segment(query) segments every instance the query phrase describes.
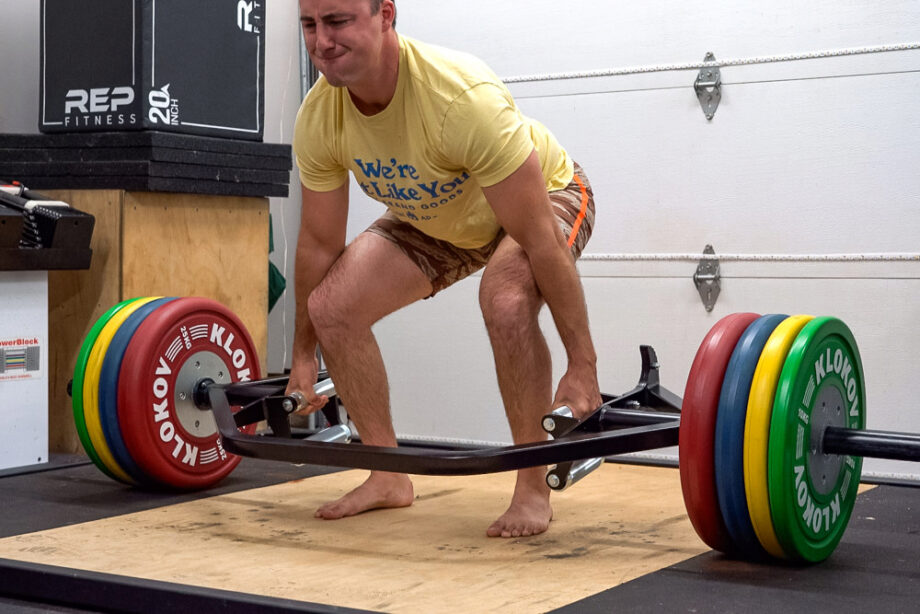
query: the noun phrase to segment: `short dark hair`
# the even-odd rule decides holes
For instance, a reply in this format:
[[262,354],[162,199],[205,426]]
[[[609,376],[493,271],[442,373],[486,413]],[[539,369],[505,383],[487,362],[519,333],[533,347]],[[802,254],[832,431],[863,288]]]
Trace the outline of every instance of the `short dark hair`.
[[[379,11],[381,6],[382,0],[370,0],[371,15],[376,15]],[[395,15],[391,26],[395,27],[396,19]],[[395,5],[395,0],[394,1],[394,7]]]

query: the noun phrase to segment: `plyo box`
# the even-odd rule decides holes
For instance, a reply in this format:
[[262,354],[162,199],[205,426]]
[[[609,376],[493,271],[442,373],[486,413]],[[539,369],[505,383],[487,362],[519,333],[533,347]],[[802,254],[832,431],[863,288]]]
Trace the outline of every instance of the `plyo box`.
[[264,0],[41,0],[41,70],[39,130],[43,132],[76,132],[148,129],[261,141],[263,133],[264,79]]

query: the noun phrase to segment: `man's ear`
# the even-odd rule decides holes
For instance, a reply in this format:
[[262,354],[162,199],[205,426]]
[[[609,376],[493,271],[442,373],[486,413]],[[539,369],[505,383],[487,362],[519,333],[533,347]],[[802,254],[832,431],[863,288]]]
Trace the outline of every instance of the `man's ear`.
[[386,29],[395,27],[396,13],[395,3],[391,0],[383,0],[381,3],[380,10],[385,30]]

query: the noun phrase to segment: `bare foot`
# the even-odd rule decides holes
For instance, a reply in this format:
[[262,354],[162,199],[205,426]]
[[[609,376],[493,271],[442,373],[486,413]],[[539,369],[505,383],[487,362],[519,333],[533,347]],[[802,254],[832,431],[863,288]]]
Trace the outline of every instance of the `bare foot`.
[[535,475],[540,479],[537,483],[529,476],[521,475],[532,470],[522,470],[519,474],[511,504],[504,514],[499,517],[487,530],[487,535],[491,537],[517,537],[537,535],[547,530],[553,514],[549,499],[550,492],[544,481],[544,469],[539,467]]
[[339,499],[322,505],[314,514],[316,518],[331,519],[337,519],[358,514],[374,509],[404,507],[411,505],[414,499],[414,490],[408,475],[383,472],[372,472],[365,482]]

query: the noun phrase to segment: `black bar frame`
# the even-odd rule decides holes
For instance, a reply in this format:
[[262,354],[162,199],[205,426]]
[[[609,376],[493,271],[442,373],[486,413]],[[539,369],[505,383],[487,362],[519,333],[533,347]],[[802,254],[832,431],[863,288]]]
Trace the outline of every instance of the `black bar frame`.
[[[680,397],[660,386],[658,357],[650,346],[640,346],[642,366],[638,385],[628,393],[619,396],[603,395],[604,404],[582,422],[571,419],[563,434],[554,434],[554,440],[516,445],[462,450],[424,447],[396,448],[292,439],[282,401],[290,398],[282,396],[288,380],[286,377],[227,385],[209,383],[196,392],[196,401],[213,412],[226,450],[237,455],[295,463],[366,469],[425,475],[472,475],[507,471],[674,446],[678,444]],[[267,419],[275,436],[250,435],[239,432],[239,427]],[[242,404],[243,409],[234,414],[231,407]]]
[[460,451],[426,448],[394,448],[353,444],[333,443],[245,434],[239,431],[224,386],[212,385],[208,389],[212,409],[226,450],[242,456],[296,463],[365,469],[425,475],[470,475],[499,472],[588,458],[626,453],[677,445],[679,421],[670,420],[666,423],[597,433],[577,432],[555,440],[502,447]]
[[[213,412],[226,450],[237,455],[295,463],[376,470],[425,475],[471,475],[515,470],[529,467],[567,463],[592,458],[612,456],[678,445],[681,399],[660,385],[658,359],[652,346],[640,346],[642,365],[638,384],[633,390],[618,396],[602,394],[604,404],[584,420],[554,415],[553,440],[516,445],[473,449],[449,449],[425,447],[396,448],[292,439],[288,418],[290,398],[284,395],[288,377],[225,385],[208,382],[196,389],[196,404]],[[823,453],[913,461],[920,461],[920,434],[900,433],[827,427],[821,437]],[[275,436],[251,435],[239,432],[239,428],[265,419]],[[232,406],[244,406],[234,414]]]

